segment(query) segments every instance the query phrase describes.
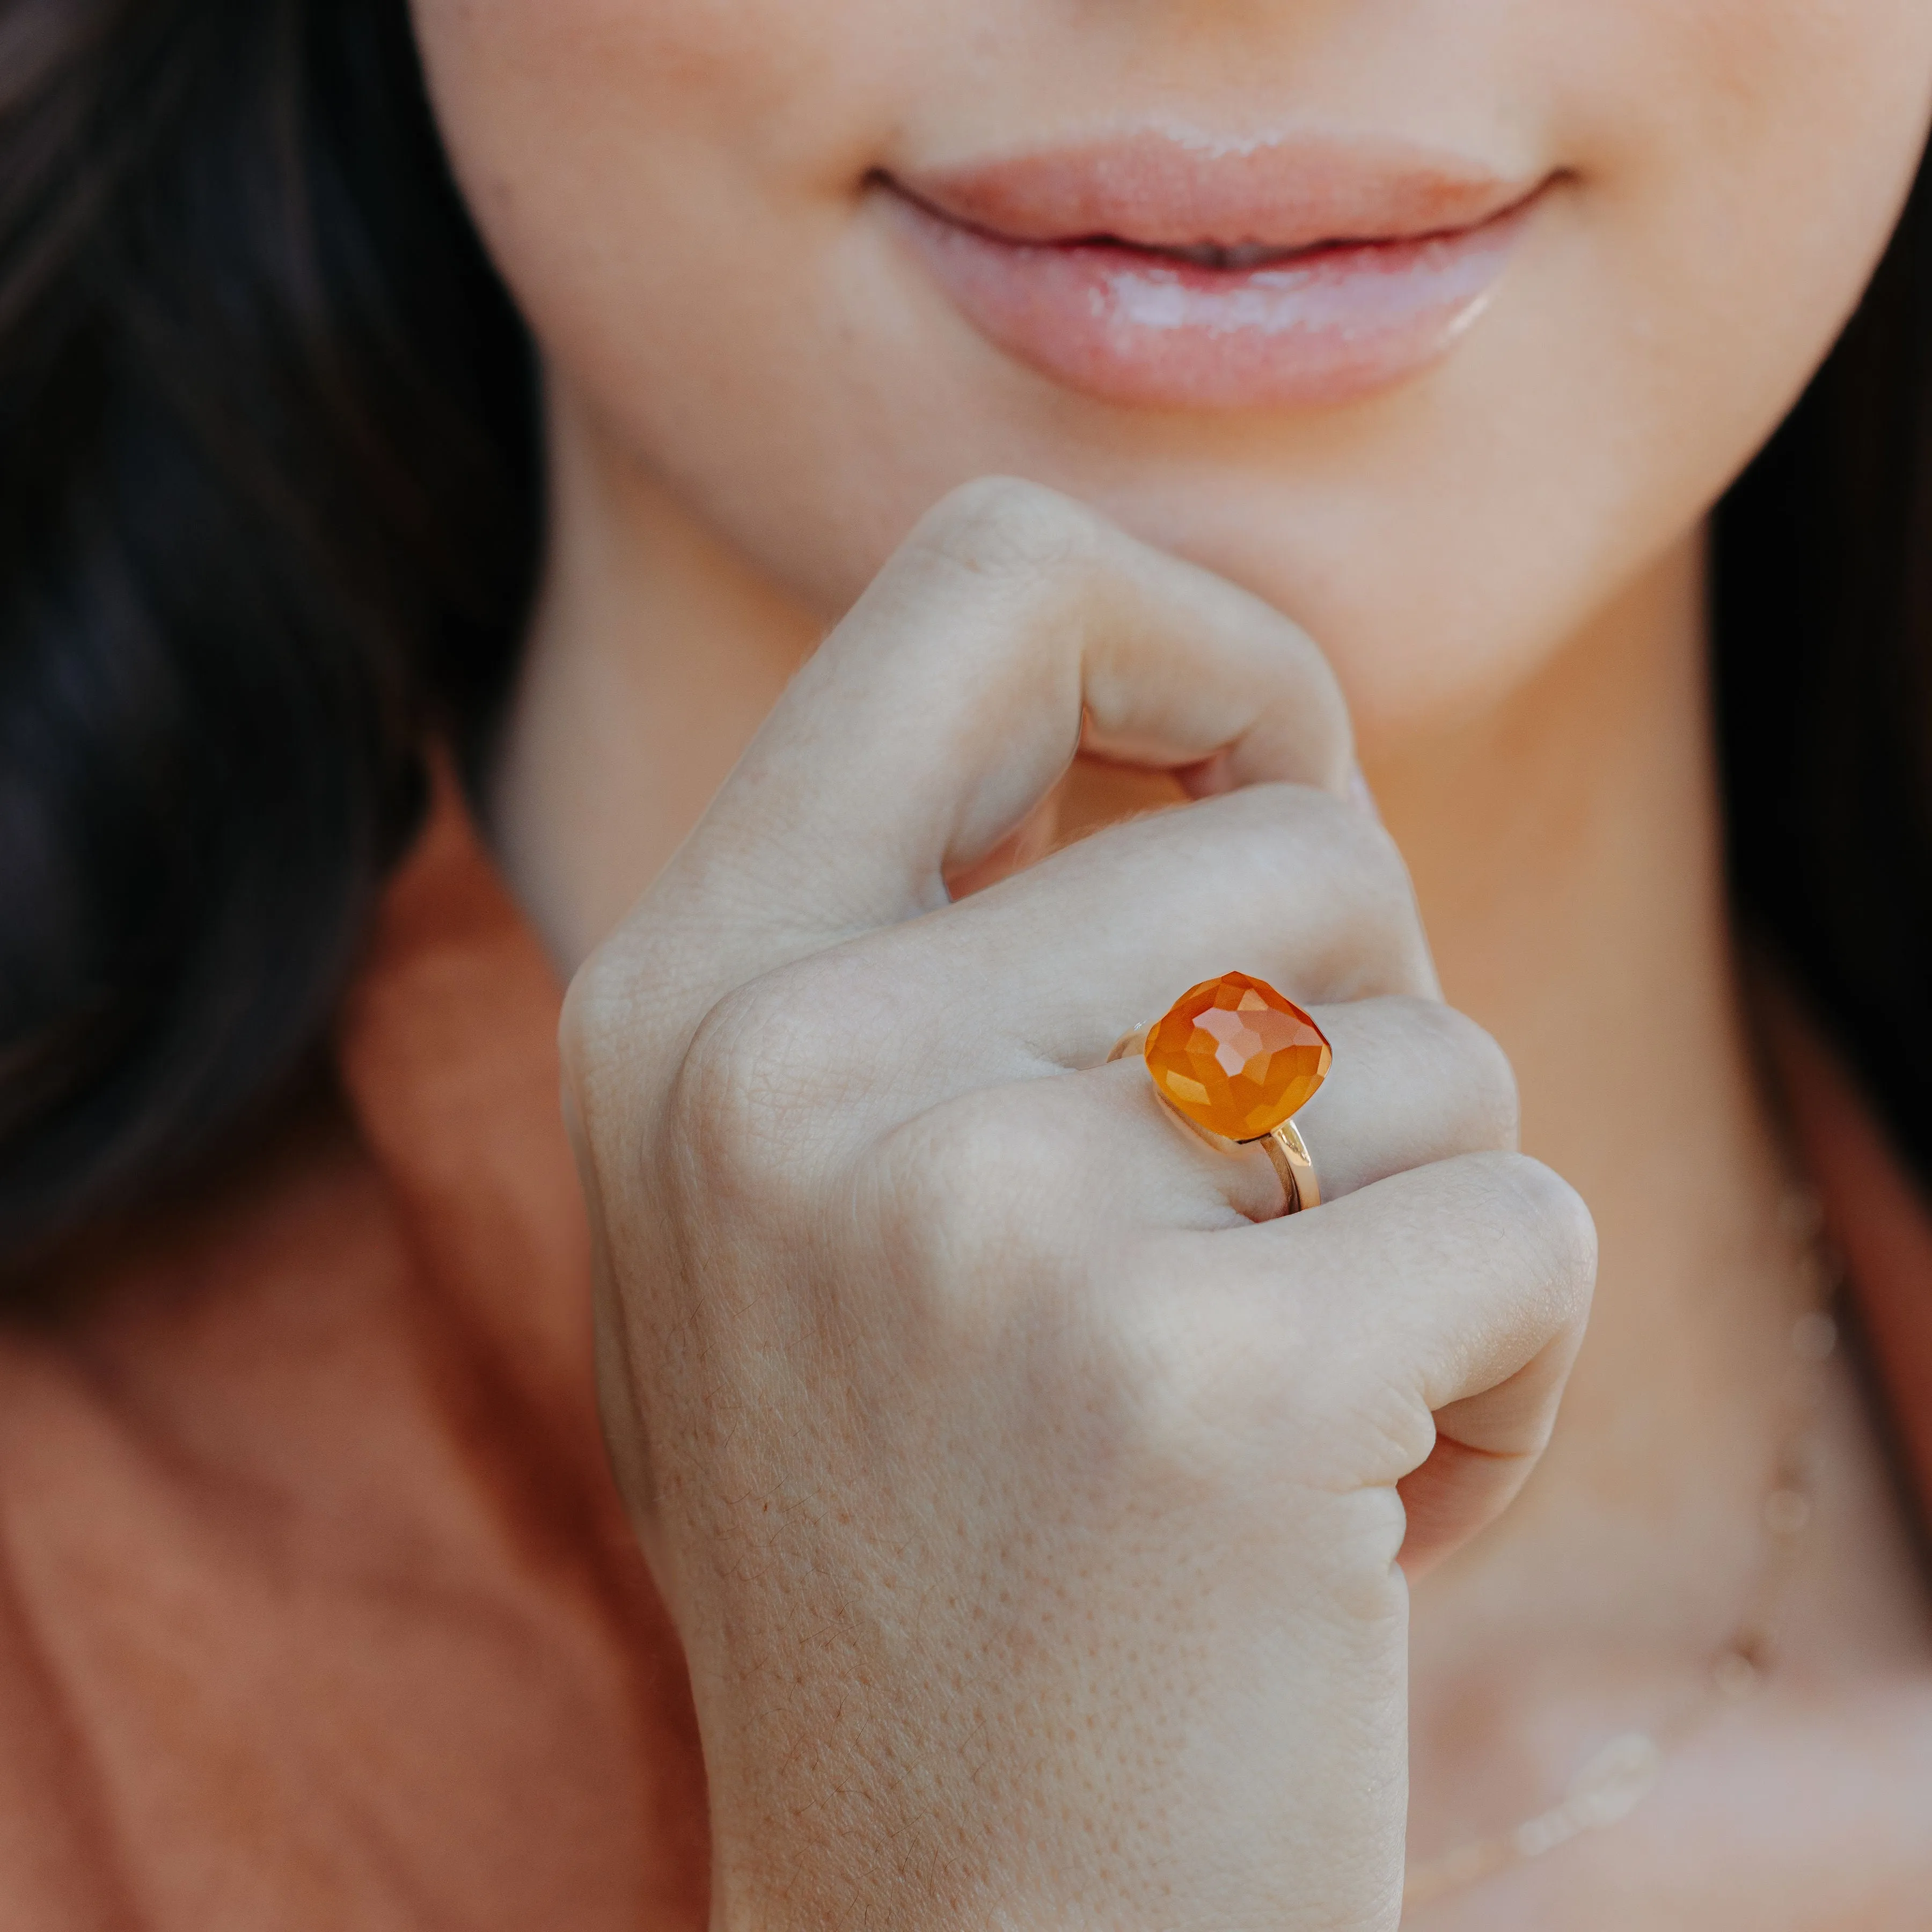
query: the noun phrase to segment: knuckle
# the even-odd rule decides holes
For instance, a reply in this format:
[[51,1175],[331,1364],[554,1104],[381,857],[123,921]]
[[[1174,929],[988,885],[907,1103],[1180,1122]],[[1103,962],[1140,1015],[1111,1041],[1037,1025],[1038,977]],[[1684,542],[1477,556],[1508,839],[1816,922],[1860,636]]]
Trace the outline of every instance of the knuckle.
[[841,1141],[841,1124],[859,1111],[884,1076],[880,1049],[894,1034],[890,994],[870,1000],[849,983],[849,976],[813,958],[766,974],[723,995],[700,1020],[670,1083],[665,1120],[672,1144],[698,1165],[708,1186],[742,1196],[772,1190],[782,1174],[801,1172]]
[[1338,890],[1368,905],[1384,903],[1408,920],[1414,917],[1413,898],[1407,866],[1392,836],[1358,806],[1325,790],[1309,786],[1274,784],[1252,787],[1231,798],[1252,800],[1250,808],[1276,839],[1289,836],[1303,868],[1316,862]]
[[1430,980],[1419,910],[1406,865],[1391,836],[1356,806],[1325,791],[1306,786],[1272,784],[1254,786],[1190,808],[1194,814],[1215,813],[1199,824],[1214,864],[1227,868],[1250,888],[1257,876],[1278,885],[1284,902],[1321,914],[1331,938],[1322,997],[1339,1000],[1364,998]]
[[1015,1261],[1026,1248],[1048,1252],[1058,1247],[1081,1158],[1077,1143],[1039,1108],[1017,1104],[1012,1090],[994,1088],[961,1095],[892,1129],[877,1146],[880,1192],[901,1226],[956,1255],[994,1247]]
[[574,1053],[596,1052],[615,1033],[622,1030],[638,1006],[636,974],[620,942],[613,938],[596,947],[575,972],[566,992],[560,1024],[560,1037]]
[[1517,1142],[1520,1103],[1514,1067],[1495,1037],[1466,1014],[1439,1000],[1400,994],[1389,1002],[1400,1011],[1406,1034],[1405,1055],[1414,1061],[1425,1056],[1432,1062],[1442,1090],[1454,1094],[1460,1112],[1460,1141],[1472,1147],[1513,1151]]
[[591,1069],[610,1030],[612,1015],[620,1007],[623,989],[604,947],[598,949],[584,963],[566,988],[559,1022],[558,1039],[560,1059],[566,1079],[578,1088],[588,1084]]
[[713,1176],[723,1192],[742,1192],[740,1184],[757,1159],[772,1125],[766,1106],[773,1094],[774,1058],[758,1050],[768,1004],[755,983],[724,994],[702,1018],[673,1078],[666,1109],[666,1132],[674,1145],[687,1149],[703,1170]]
[[1408,866],[1391,833],[1356,806],[1324,791],[1312,794],[1312,812],[1321,828],[1321,848],[1341,883],[1352,892],[1358,904],[1393,925],[1412,927],[1418,923],[1418,914]]
[[1594,1223],[1587,1206],[1575,1189],[1541,1162],[1521,1154],[1498,1152],[1469,1156],[1470,1206],[1490,1230],[1504,1264],[1544,1297],[1554,1326],[1576,1318],[1586,1309],[1595,1277],[1598,1248]]
[[661,1024],[652,1004],[644,997],[640,975],[624,944],[614,938],[596,950],[574,974],[565,993],[556,1034],[560,1071],[575,1118],[593,1141],[602,1140],[611,1115],[628,1118],[635,1110],[632,1104],[659,1045]]
[[1020,1320],[1065,1332],[1091,1268],[1092,1256],[1077,1238],[1067,1203],[1079,1198],[1072,1180],[1078,1154],[1041,1114],[995,1088],[960,1097],[893,1128],[874,1143],[861,1166],[854,1199],[861,1216],[876,1228],[890,1264],[901,1318],[930,1339],[926,1353],[957,1364],[998,1348]]
[[1032,580],[1093,564],[1100,552],[1107,527],[1096,513],[1051,490],[1018,478],[994,476],[978,478],[955,490],[923,518],[910,541],[910,547],[983,578]]

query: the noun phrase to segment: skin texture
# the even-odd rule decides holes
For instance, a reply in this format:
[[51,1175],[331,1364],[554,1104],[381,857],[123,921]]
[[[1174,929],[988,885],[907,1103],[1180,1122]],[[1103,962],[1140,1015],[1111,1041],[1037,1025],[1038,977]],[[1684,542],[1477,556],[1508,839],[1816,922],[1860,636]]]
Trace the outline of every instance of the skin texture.
[[[1775,1234],[1782,1147],[1755,1070],[1725,918],[1702,679],[1701,520],[1828,347],[1880,249],[1926,135],[1932,8],[1904,0],[1341,6],[1034,4],[1034,0],[418,0],[433,92],[459,176],[544,356],[552,448],[550,568],[496,787],[496,835],[514,881],[568,967],[607,944],[574,997],[566,1046],[606,1272],[605,1364],[620,1470],[692,1654],[719,1816],[725,1923],[1387,1924],[1408,1732],[1412,1841],[1424,1855],[1541,1808],[1596,1741],[1657,1719],[1736,1616],[1756,1558],[1792,1259]],[[1551,186],[1477,326],[1441,363],[1344,408],[1156,412],[1057,386],[976,335],[903,244],[869,185],[1015,148],[1150,124],[1244,139],[1286,128],[1444,145]],[[1417,1923],[1588,1926],[1907,1924],[1928,1877],[1914,1790],[1932,1758],[1924,1612],[1855,1403],[1834,1397],[1827,1476],[1778,1692],[1686,1750],[1669,1802]],[[1442,987],[1502,1044],[1522,1092],[1522,1139],[1586,1199],[1603,1240],[1592,1334],[1546,1456],[1500,1524],[1449,1553],[1501,1499],[1452,1484],[1405,1492],[1432,1546],[1410,1629],[1386,1526],[1333,1537],[1283,1495],[1306,1494],[1317,1456],[1238,1374],[1208,1405],[1244,1419],[1208,1490],[1174,1501],[1172,1465],[1045,1426],[1058,1412],[1116,1424],[1160,1401],[1121,1355],[1120,1327],[1198,1266],[1171,1244],[1268,1239],[1279,1327],[1218,1325],[1297,1404],[1298,1310],[1332,1304],[1359,1324],[1324,1348],[1437,1408],[1454,1392],[1418,1375],[1400,1285],[1420,1279],[1405,1242],[1431,1249],[1428,1293],[1463,1324],[1489,1391],[1564,1354],[1578,1274],[1570,1197],[1540,1178],[1510,1203],[1455,1165],[1542,1174],[1502,1150],[1516,1131],[1490,1042],[1465,1022],[1418,1017]],[[1265,1169],[1207,1170],[1122,1073],[1072,1072],[1196,978],[1238,965],[1324,1012],[1336,1071],[1306,1118],[1336,1204],[1329,1225],[1366,1229],[1338,1258],[1303,1226],[1244,1231]],[[1079,736],[1073,635],[1106,638],[1120,585],[1156,567],[1115,531],[1218,573],[1292,620],[1268,649],[1304,668],[1312,638],[1346,704],[1241,674],[1273,747],[1239,770],[1183,727],[1192,611],[1232,595],[1194,586],[1137,629],[1136,729],[1090,747],[1153,775],[1093,767],[1054,790]],[[1016,474],[1105,513],[1096,523],[1038,491],[956,500],[801,677],[694,843],[664,868],[827,626],[840,620],[925,512],[969,478]],[[948,877],[995,879],[1064,829],[1254,781],[932,914]],[[1385,1498],[1400,1472],[1372,1404],[1321,1409],[1320,1453]],[[1426,917],[1426,946],[1348,791],[1347,722]],[[929,1241],[890,1232],[881,1175],[937,1216]],[[916,1589],[929,1606],[902,1643],[884,1594]],[[1551,1388],[1516,1417],[1514,1454],[1534,1448]],[[1168,1752],[1184,1715],[1214,1748]]]

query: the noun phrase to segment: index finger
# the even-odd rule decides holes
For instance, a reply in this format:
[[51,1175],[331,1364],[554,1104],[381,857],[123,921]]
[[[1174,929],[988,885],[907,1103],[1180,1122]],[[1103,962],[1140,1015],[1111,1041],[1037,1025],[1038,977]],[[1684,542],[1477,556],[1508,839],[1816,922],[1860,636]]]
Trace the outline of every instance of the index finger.
[[1284,779],[1346,794],[1353,765],[1351,726],[1333,671],[1304,632],[1270,607],[1223,579],[1137,542],[1094,512],[1033,484],[989,478],[958,490],[928,515],[796,680],[640,913],[653,923],[676,920],[703,894],[706,949],[726,943],[738,982],[856,932],[892,923],[945,902],[944,876],[994,849],[1052,789],[1081,747],[1112,759],[1182,773],[1213,760],[1214,788]]

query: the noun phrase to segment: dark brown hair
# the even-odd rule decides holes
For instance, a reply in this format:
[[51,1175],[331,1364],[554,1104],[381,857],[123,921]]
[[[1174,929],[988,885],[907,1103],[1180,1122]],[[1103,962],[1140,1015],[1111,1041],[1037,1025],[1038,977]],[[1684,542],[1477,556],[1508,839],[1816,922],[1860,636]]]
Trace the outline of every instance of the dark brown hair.
[[1922,162],[1919,178],[1864,299],[1797,406],[1722,502],[1715,522],[1714,656],[1733,888],[1740,910],[1852,1064],[1921,1180],[1932,1178],[1932,164]]
[[0,0],[0,1253],[16,1264],[178,1175],[284,1088],[326,1024],[380,880],[416,821],[425,730],[471,736],[512,665],[536,556],[538,490],[527,344],[448,179],[425,103],[403,0]]
[[[280,1093],[325,1028],[382,878],[417,820],[426,735],[478,743],[512,668],[536,567],[542,501],[528,344],[447,178],[401,0],[0,0],[0,1256],[28,1258],[177,1177]],[[1742,908],[1838,1036],[1921,1172],[1932,1166],[1932,227],[1917,193],[1866,302],[1796,412],[1721,507],[1714,571],[1716,666],[1736,885]]]

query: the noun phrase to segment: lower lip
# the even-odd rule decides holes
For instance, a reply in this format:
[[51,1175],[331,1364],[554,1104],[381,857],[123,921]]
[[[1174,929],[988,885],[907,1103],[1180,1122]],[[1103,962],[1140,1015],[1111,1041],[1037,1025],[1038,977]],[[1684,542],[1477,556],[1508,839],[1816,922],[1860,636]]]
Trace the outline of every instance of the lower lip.
[[1526,202],[1474,228],[1408,241],[1336,246],[1249,269],[1216,269],[1107,243],[1043,244],[1007,241],[958,225],[896,193],[888,194],[903,226],[940,285],[980,333],[1019,360],[1072,388],[1109,401],[1168,409],[1219,410],[1330,406],[1394,387],[1438,362],[1486,310],[1533,204]]

